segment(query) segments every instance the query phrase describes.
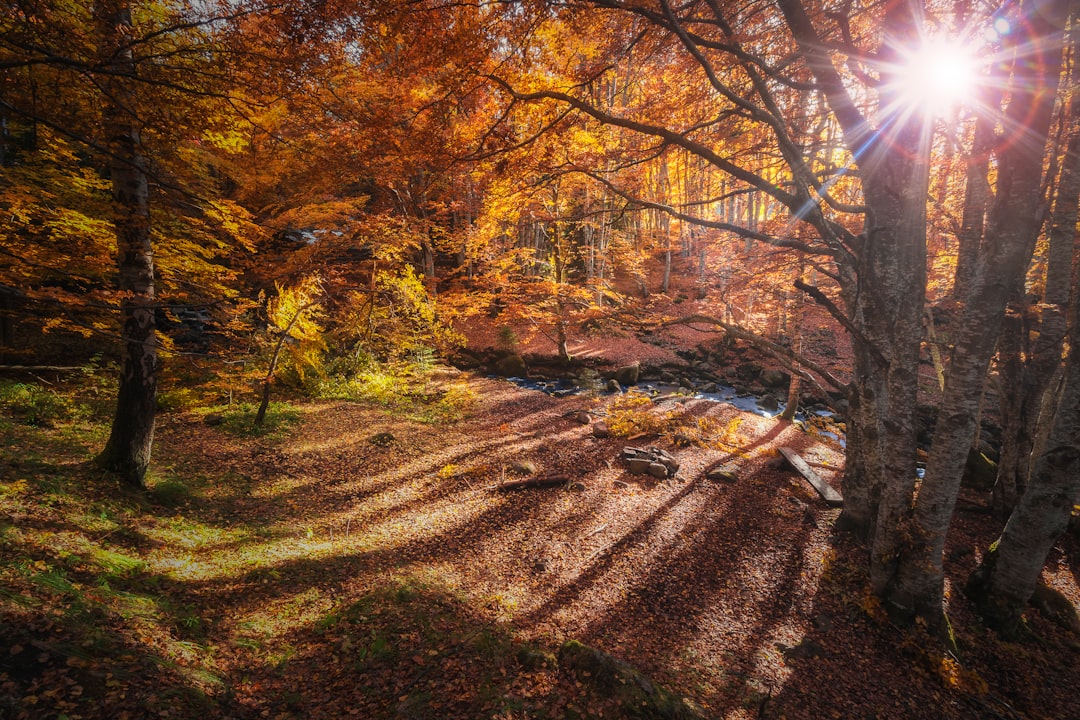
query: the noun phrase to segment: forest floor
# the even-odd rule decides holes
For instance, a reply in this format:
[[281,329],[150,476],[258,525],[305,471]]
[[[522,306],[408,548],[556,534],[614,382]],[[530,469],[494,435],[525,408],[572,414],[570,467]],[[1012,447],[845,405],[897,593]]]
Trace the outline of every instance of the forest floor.
[[[94,469],[89,459],[104,439],[105,422],[85,420],[33,427],[5,414],[0,459],[0,718],[616,718],[634,716],[588,679],[558,667],[559,646],[573,639],[607,652],[696,703],[703,718],[1062,718],[1075,716],[1075,689],[1080,683],[1080,639],[1032,610],[1029,642],[1004,644],[980,626],[958,589],[1000,528],[986,515],[959,513],[948,550],[949,612],[959,651],[949,654],[920,633],[892,626],[866,588],[864,549],[831,529],[837,514],[776,457],[779,445],[793,448],[837,488],[844,455],[835,442],[779,420],[741,414],[727,406],[674,397],[653,409],[629,408],[700,434],[672,444],[668,436],[596,439],[577,413],[617,420],[615,396],[554,398],[500,381],[446,370],[424,379],[429,398],[455,398],[463,417],[445,421],[346,402],[301,403],[275,413],[276,429],[260,436],[192,410],[161,415],[149,491],[129,491]],[[628,473],[619,452],[626,445],[660,445],[682,463],[676,477],[664,480]],[[1049,559],[1044,580],[1077,603],[1080,547],[1068,537]],[[566,485],[505,492],[501,483],[553,473],[569,477]],[[735,479],[710,481],[704,472],[720,465]]]

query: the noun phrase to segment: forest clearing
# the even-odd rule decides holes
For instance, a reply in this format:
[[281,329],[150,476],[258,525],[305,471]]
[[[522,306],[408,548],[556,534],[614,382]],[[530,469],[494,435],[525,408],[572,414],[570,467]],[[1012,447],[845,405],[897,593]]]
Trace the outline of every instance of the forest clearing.
[[[559,646],[573,639],[613,654],[694,703],[700,715],[646,714],[642,717],[789,718],[877,718],[1068,717],[1080,646],[1034,608],[1028,616],[1037,644],[1008,645],[980,626],[965,602],[949,603],[959,650],[944,655],[922,631],[899,633],[861,580],[858,546],[832,530],[836,515],[798,475],[776,463],[776,446],[792,446],[827,478],[835,478],[844,459],[838,444],[782,421],[691,398],[661,404],[735,430],[708,446],[670,447],[681,467],[671,480],[630,474],[619,458],[624,438],[599,439],[573,416],[580,408],[604,414],[613,399],[555,398],[499,380],[471,379],[443,370],[431,385],[466,383],[476,397],[467,417],[435,424],[411,421],[385,409],[337,402],[294,405],[282,430],[254,439],[205,421],[205,414],[165,413],[159,426],[158,463],[144,495],[103,480],[87,459],[104,428],[98,423],[37,429],[4,421],[11,443],[2,456],[4,658],[0,658],[5,717],[555,718],[637,716],[629,709],[559,664]],[[947,571],[961,582],[995,532],[985,514],[961,517]],[[1077,602],[1075,538],[1049,561],[1043,580]],[[519,478],[554,473],[570,477],[558,487],[499,493],[496,486]],[[709,481],[705,470],[722,465],[733,477]]]
[[169,717],[656,718],[1067,718],[1080,666],[1080,23],[1080,0],[895,0],[317,0],[7,0],[0,23],[0,720]]

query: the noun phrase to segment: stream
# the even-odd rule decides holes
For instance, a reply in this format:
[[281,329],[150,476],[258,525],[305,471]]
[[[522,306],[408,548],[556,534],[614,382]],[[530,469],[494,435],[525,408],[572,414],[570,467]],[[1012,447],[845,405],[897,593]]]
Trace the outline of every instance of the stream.
[[[634,388],[652,398],[678,397],[688,399],[698,399],[730,405],[741,411],[769,418],[777,417],[785,410],[785,402],[777,402],[775,409],[771,400],[765,400],[766,396],[742,393],[731,385],[717,384],[717,391],[707,393],[692,391],[675,384],[648,382],[639,382]],[[577,395],[598,389],[583,386],[570,379],[533,379],[518,377],[509,377],[504,379],[521,388],[538,391],[559,398]],[[834,412],[825,408],[797,411],[794,419],[803,425],[815,417],[831,421],[830,426],[835,427],[836,417]],[[847,447],[843,433],[818,428],[819,434],[837,441],[843,447]],[[629,391],[629,386],[621,386],[623,392]],[[613,394],[606,390],[600,390],[604,394]]]

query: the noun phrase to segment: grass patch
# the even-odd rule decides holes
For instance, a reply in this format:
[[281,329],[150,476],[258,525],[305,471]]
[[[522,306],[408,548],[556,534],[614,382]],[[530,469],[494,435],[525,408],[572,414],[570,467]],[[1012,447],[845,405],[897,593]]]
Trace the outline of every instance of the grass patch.
[[443,383],[434,379],[439,369],[428,362],[416,362],[405,364],[371,365],[351,376],[335,376],[322,379],[315,385],[313,395],[323,399],[345,400],[382,406],[415,421],[426,424],[438,424],[458,421],[472,416],[477,405],[476,393],[464,382]]
[[290,404],[281,402],[270,402],[262,424],[257,426],[254,422],[259,405],[252,403],[242,403],[205,408],[201,412],[208,415],[212,414],[220,416],[219,428],[235,437],[248,438],[266,437],[277,438],[285,436],[294,427],[300,423],[302,413]]

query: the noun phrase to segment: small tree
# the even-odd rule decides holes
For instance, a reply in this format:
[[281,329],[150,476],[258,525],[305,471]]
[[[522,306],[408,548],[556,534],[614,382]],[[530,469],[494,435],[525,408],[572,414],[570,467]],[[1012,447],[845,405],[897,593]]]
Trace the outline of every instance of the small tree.
[[278,366],[287,345],[295,368],[302,377],[305,367],[317,366],[326,347],[320,322],[322,314],[321,301],[323,292],[320,280],[317,276],[311,276],[292,287],[277,286],[277,295],[267,302],[267,316],[272,330],[279,333],[263,383],[261,403],[254,420],[256,427],[263,423],[269,404],[272,386]]

